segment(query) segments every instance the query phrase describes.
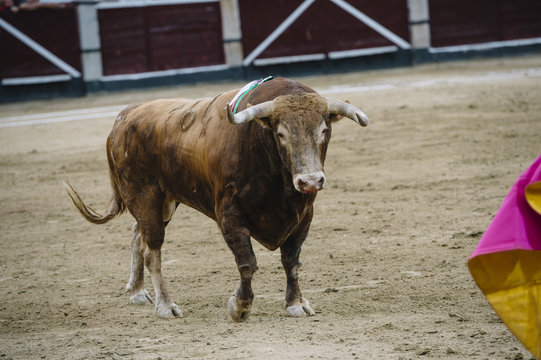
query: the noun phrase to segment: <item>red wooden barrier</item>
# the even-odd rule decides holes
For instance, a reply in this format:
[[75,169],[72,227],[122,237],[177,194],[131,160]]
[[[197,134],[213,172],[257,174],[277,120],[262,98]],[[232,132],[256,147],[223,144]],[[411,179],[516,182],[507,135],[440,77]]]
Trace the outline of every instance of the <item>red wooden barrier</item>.
[[[78,25],[75,7],[63,9],[41,9],[34,11],[21,11],[15,14],[7,11],[1,13],[0,17],[7,22],[47,49],[55,55],[79,71],[81,71],[81,66]],[[64,74],[62,70],[45,59],[19,40],[2,28],[0,28],[0,44],[2,44],[3,53],[0,57],[0,78],[8,78],[32,76],[42,76]]]
[[433,47],[439,47],[500,41],[514,40],[541,37],[541,1],[537,0],[475,0],[429,0],[431,38]]
[[[436,59],[443,53],[448,54],[523,46],[537,50],[541,44],[541,0],[427,0],[430,16],[426,16],[426,3],[409,0],[276,0],[271,1],[237,0],[221,3],[226,10],[223,16],[219,0],[168,0],[153,2],[144,1],[126,2],[103,1],[72,3],[70,8],[36,10],[32,12],[0,12],[0,41],[3,51],[0,57],[0,100],[19,98],[33,86],[45,96],[57,86],[61,93],[81,93],[103,89],[115,89],[148,84],[163,84],[166,77],[175,82],[181,77],[195,79],[207,72],[225,77],[250,73],[235,70],[237,66],[285,64],[292,62],[330,60],[353,58],[353,63],[361,56],[413,50],[416,58],[426,57],[425,61]],[[222,21],[228,21],[233,29],[238,25],[236,12],[238,2],[241,31],[233,30],[225,41],[228,52],[228,64],[225,59]],[[78,19],[89,24],[80,38]],[[389,59],[411,60],[407,53],[403,52]],[[411,44],[410,27],[414,34],[415,44]],[[338,64],[353,64],[350,60]]]
[[[271,58],[311,54],[327,54],[340,51],[372,48],[395,45],[394,43],[331,1],[318,0],[312,4],[275,40],[260,54],[258,58]],[[245,56],[253,51],[298,8],[305,2],[301,0],[277,0],[269,2],[246,0],[239,0],[239,4],[243,37],[243,45]],[[382,0],[378,1],[362,0],[350,0],[346,2],[360,11],[386,29],[409,42],[407,0]]]
[[225,62],[224,56],[219,1],[210,3],[195,3],[160,6],[104,8],[98,10],[103,68],[103,75],[126,74],[222,64]]
[[537,0],[502,0],[501,3],[502,25],[502,37],[504,40],[523,39],[541,37],[541,1]]

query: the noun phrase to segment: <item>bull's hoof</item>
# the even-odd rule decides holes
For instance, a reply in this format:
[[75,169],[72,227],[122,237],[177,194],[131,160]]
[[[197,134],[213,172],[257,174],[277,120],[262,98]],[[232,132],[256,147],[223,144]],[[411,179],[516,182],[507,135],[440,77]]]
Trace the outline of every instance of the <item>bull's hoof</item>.
[[166,319],[172,319],[176,317],[183,317],[183,316],[182,312],[178,306],[174,303],[169,304],[161,303],[156,306],[156,312],[158,316],[158,317]]
[[151,296],[147,290],[145,289],[141,289],[135,293],[131,296],[130,297],[130,301],[132,304],[139,305],[144,305],[153,304],[153,300]]
[[287,315],[291,317],[298,317],[296,318],[302,317],[311,316],[315,315],[315,312],[311,307],[308,300],[304,299],[303,299],[292,305],[288,306],[287,305],[286,311]]
[[243,321],[247,319],[251,310],[251,302],[249,303],[245,301],[239,300],[233,295],[230,298],[228,302],[228,307],[229,313],[232,319],[236,322]]

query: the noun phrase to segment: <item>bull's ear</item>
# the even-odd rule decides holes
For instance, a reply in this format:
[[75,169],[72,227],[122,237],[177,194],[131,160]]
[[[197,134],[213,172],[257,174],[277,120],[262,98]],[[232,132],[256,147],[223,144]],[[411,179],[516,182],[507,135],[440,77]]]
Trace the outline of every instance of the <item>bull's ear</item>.
[[[270,117],[260,117],[255,119],[260,125],[267,129],[273,130],[272,129],[272,127]],[[253,106],[251,103],[247,103],[246,107],[247,109],[252,107]]]
[[[331,98],[327,98],[327,110],[330,115],[338,115],[346,117],[354,121],[362,126],[368,126],[369,120],[365,113],[356,107],[346,102]],[[335,121],[340,119],[333,120],[331,116],[331,121]]]
[[267,117],[263,118],[259,118],[255,120],[263,127],[267,129],[272,130],[273,129],[271,123],[270,117]]
[[329,118],[331,122],[335,122],[340,120],[344,118],[343,117],[342,115],[334,114],[329,114]]

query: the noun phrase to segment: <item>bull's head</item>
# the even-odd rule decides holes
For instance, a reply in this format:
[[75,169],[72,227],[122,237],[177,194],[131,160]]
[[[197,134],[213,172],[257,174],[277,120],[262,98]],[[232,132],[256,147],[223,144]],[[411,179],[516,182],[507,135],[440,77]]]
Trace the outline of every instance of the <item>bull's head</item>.
[[326,179],[323,169],[328,143],[331,136],[332,122],[339,120],[343,116],[351,119],[363,127],[368,124],[368,117],[360,110],[351,104],[312,93],[285,95],[277,98],[248,108],[236,114],[232,113],[228,105],[227,109],[229,122],[236,125],[256,120],[265,127],[272,130],[277,148],[284,166],[290,171],[295,189],[300,192],[305,193],[315,192],[323,189]]

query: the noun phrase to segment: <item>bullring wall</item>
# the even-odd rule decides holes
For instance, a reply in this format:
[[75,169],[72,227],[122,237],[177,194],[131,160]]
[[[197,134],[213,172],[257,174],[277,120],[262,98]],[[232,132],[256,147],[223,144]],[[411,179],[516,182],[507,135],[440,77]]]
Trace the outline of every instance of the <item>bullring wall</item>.
[[148,86],[173,85],[185,82],[208,80],[252,78],[269,74],[308,74],[401,65],[471,56],[521,52],[541,49],[541,22],[537,21],[541,10],[541,2],[537,0],[379,0],[277,0],[271,1],[235,0],[174,0],[102,2],[83,0],[62,8],[13,13],[6,11],[0,12],[0,40],[4,54],[0,57],[1,101],[58,96],[79,96],[90,92]]

